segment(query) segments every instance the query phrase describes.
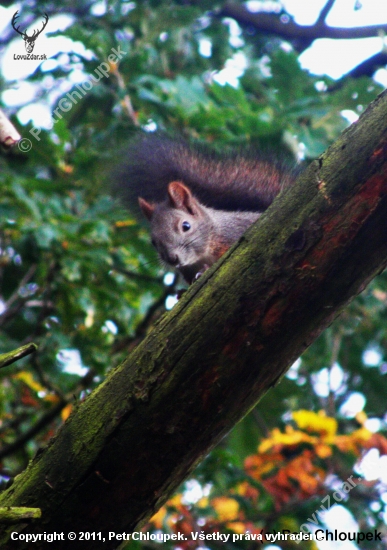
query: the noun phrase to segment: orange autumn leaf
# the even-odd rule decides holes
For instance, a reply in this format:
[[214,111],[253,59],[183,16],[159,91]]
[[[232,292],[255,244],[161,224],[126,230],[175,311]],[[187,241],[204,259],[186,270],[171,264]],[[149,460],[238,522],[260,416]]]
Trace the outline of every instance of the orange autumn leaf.
[[380,455],[387,455],[387,441],[386,437],[379,433],[373,433],[369,439],[365,444],[366,448],[376,448],[380,451]]
[[261,482],[274,498],[276,510],[292,499],[300,500],[309,498],[317,493],[322,489],[326,474],[324,470],[315,466],[312,460],[313,456],[313,452],[309,450],[304,450],[302,454],[296,457],[279,469],[277,473],[269,478]]
[[267,453],[260,455],[252,455],[246,458],[244,463],[246,472],[253,478],[259,480],[266,475],[270,473],[280,465],[283,461],[283,455],[278,452],[274,453]]
[[289,477],[297,481],[301,489],[308,494],[313,495],[324,480],[326,476],[325,471],[321,468],[316,467],[313,463],[313,455],[311,451],[305,450],[301,455],[293,459],[285,469],[285,471]]
[[345,452],[352,452],[358,456],[363,448],[368,448],[368,443],[373,434],[367,428],[362,427],[349,434],[336,436],[335,440],[335,444],[340,451]]
[[318,457],[323,459],[327,458],[332,455],[332,447],[323,443],[317,443],[315,446],[315,450],[316,454]]

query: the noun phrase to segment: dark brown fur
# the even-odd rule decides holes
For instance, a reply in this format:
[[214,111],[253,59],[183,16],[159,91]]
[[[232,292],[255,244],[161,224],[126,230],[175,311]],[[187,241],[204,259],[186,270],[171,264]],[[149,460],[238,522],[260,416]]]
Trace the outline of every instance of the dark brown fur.
[[236,152],[220,154],[201,145],[188,143],[180,139],[174,140],[166,136],[150,134],[136,139],[129,148],[124,162],[116,173],[114,184],[120,194],[131,205],[135,204],[139,195],[148,201],[160,202],[165,199],[167,186],[171,181],[180,181],[189,187],[195,196],[204,204],[213,208],[228,210],[264,211],[269,206],[281,189],[290,185],[295,179],[295,169],[291,170],[282,162],[266,157],[260,153],[249,151],[246,155]]

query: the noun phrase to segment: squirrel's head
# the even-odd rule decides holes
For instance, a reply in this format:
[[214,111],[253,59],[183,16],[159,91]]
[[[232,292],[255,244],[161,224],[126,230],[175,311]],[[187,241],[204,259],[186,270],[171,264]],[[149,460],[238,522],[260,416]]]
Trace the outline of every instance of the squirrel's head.
[[189,189],[183,183],[174,181],[168,185],[166,200],[160,203],[152,204],[139,197],[139,205],[146,218],[150,221],[152,242],[164,262],[178,269],[189,283],[193,282],[197,274],[205,270],[211,264],[208,257],[209,249],[209,238],[211,234],[212,222],[206,208],[198,202]]

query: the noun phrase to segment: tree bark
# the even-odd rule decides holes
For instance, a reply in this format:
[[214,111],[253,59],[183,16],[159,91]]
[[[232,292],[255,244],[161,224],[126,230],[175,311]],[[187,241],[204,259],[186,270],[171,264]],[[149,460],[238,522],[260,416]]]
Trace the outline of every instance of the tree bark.
[[[68,543],[67,532],[101,532],[107,540],[99,546],[105,549],[118,547],[116,539],[108,540],[108,531],[129,533],[138,528],[158,509],[208,452],[257,402],[283,375],[296,358],[387,263],[387,97],[385,92],[372,103],[358,122],[345,131],[336,143],[304,172],[294,186],[278,197],[272,206],[229,252],[191,287],[174,309],[161,319],[150,334],[134,351],[73,413],[48,446],[0,497],[0,506],[23,506],[41,508],[42,520],[23,529],[21,533],[64,533],[65,541],[55,541],[55,548],[94,549],[99,547],[95,540]],[[4,526],[0,540],[2,548],[16,547],[8,541],[10,529]],[[17,548],[27,548],[29,544],[19,541]],[[34,549],[44,547],[45,543],[36,542]]]

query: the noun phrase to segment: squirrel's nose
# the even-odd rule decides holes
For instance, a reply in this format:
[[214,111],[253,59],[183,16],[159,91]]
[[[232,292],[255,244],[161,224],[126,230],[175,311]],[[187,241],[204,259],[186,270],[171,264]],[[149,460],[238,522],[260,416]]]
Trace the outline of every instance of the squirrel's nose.
[[167,254],[167,256],[166,260],[169,264],[173,266],[177,266],[179,263],[179,259],[177,254]]

